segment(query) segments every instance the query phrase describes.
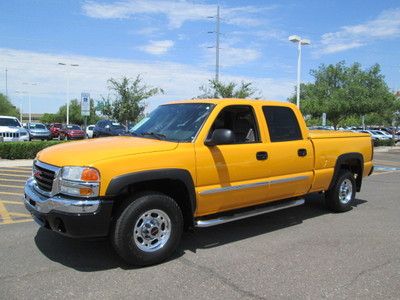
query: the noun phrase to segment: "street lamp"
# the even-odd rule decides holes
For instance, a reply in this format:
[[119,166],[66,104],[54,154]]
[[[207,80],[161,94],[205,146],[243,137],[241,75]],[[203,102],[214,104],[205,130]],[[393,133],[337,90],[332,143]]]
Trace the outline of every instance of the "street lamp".
[[297,99],[296,103],[298,108],[300,108],[300,76],[301,70],[301,46],[304,45],[310,45],[311,43],[309,39],[303,39],[300,37],[296,35],[292,35],[288,37],[289,41],[299,44],[298,45],[298,54],[297,73]]
[[22,106],[23,101],[23,95],[28,93],[25,91],[15,91],[16,94],[20,94],[21,95],[20,106],[20,122],[22,125],[23,121],[23,109],[22,111],[23,105]]
[[[32,113],[31,112],[31,90],[32,89],[28,88],[28,99],[29,103],[28,101],[29,109],[29,122],[30,124],[32,120],[31,117]],[[38,84],[36,83],[26,82],[21,83],[24,85],[33,86],[37,86]]]
[[70,98],[69,100],[70,94],[69,96],[70,82],[70,71],[71,67],[77,67],[80,65],[76,64],[68,64],[61,62],[59,62],[58,65],[67,67],[67,104],[66,102],[67,106],[66,119],[66,124],[69,124],[69,104]]

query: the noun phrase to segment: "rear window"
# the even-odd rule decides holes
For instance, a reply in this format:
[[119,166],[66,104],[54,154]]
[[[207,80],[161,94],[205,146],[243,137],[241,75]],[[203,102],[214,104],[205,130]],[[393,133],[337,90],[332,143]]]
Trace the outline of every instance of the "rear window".
[[299,125],[296,117],[294,113],[291,109],[287,107],[275,106],[264,106],[263,110],[270,136],[271,142],[279,142],[297,140],[301,140],[302,137]]

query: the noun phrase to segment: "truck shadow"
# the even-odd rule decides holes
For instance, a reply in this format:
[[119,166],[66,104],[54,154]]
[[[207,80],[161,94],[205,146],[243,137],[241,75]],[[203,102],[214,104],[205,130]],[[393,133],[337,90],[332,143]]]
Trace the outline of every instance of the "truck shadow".
[[[323,196],[316,194],[308,195],[304,205],[246,219],[209,228],[198,229],[184,233],[181,244],[176,253],[169,259],[172,260],[184,255],[186,251],[196,252],[199,249],[207,249],[216,247],[267,233],[284,228],[300,224],[307,219],[318,217],[322,215],[331,213],[324,207]],[[53,261],[82,272],[92,272],[117,268],[128,269],[135,269],[122,261],[115,252],[107,239],[91,240],[83,240],[67,238],[46,229],[40,228],[37,233],[34,239],[36,245],[43,255]],[[368,201],[356,199],[355,207]]]

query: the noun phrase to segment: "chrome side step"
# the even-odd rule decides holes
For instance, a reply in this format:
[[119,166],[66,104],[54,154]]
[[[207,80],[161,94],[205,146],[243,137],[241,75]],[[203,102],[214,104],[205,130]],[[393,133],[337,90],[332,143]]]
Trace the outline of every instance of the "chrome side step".
[[305,200],[303,199],[297,199],[290,201],[286,201],[282,203],[278,203],[268,206],[248,211],[242,212],[238,212],[234,214],[225,216],[221,216],[214,219],[199,219],[195,220],[195,227],[201,228],[214,226],[242,219],[259,215],[280,210],[287,208],[298,206],[304,204]]

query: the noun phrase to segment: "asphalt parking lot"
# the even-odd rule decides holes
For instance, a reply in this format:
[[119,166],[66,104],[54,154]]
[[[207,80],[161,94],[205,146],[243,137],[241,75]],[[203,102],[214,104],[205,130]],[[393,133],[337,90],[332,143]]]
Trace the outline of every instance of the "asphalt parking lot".
[[160,265],[144,268],[130,268],[116,256],[106,240],[85,241],[68,239],[38,227],[28,215],[21,202],[24,182],[30,174],[30,167],[0,168],[0,299],[107,298],[149,299],[154,298],[195,299],[245,299],[298,298],[302,299],[339,298],[400,299],[400,153],[377,153],[375,157],[376,173],[364,180],[362,192],[358,193],[355,207],[347,213],[333,214],[325,209],[320,194],[308,197],[305,205],[211,228],[197,230],[185,234],[180,249],[172,259]]

